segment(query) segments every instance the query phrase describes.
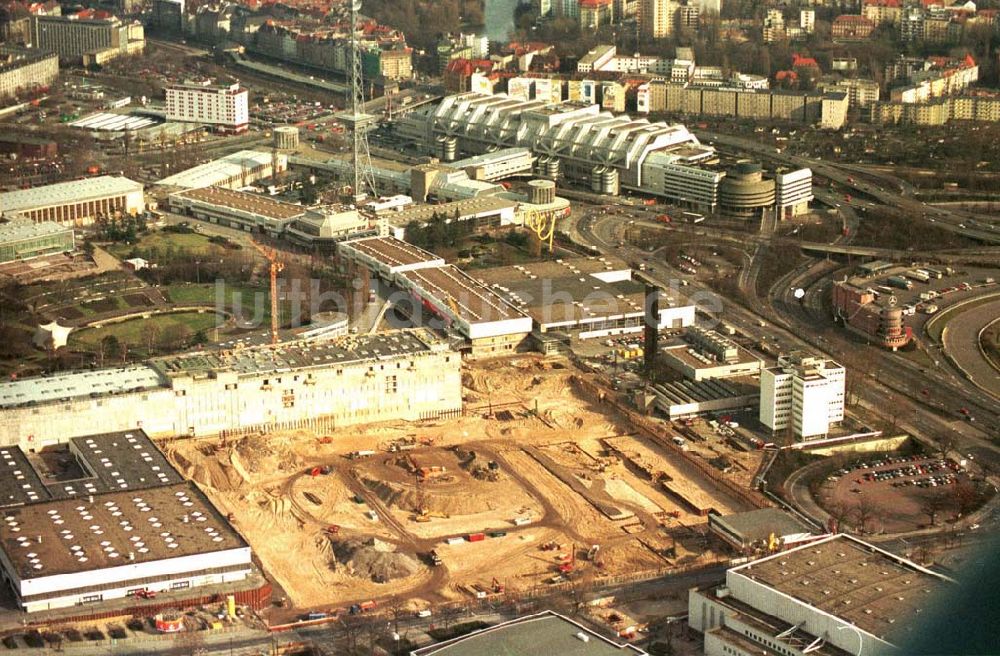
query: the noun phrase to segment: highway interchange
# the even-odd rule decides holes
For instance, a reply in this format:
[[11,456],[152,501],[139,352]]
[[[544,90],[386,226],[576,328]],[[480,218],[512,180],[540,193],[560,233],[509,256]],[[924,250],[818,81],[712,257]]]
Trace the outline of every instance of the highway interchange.
[[[925,368],[904,356],[864,345],[859,339],[833,327],[822,311],[821,296],[828,291],[828,274],[838,266],[824,260],[813,260],[776,281],[766,297],[753,299],[745,306],[731,299],[725,299],[660,260],[646,275],[666,288],[677,288],[681,279],[688,281],[683,293],[696,302],[703,315],[726,321],[754,340],[778,340],[785,347],[817,350],[844,362],[856,361],[860,350],[871,364],[868,379],[856,389],[862,405],[885,412],[888,404],[899,428],[930,438],[953,434],[959,441],[958,448],[996,469],[1000,462],[1000,451],[990,439],[1000,434],[1000,416],[998,400],[966,380],[940,357],[935,368]],[[750,235],[703,225],[677,224],[665,225],[649,220],[643,208],[624,206],[621,214],[584,213],[571,232],[575,238],[600,251],[634,262],[651,261],[648,253],[622,242],[624,218],[647,228],[692,233],[710,243],[736,243],[766,245],[767,234]],[[855,175],[833,165],[801,157],[776,155],[771,147],[769,157],[781,159],[784,164],[807,167],[842,184],[896,206],[919,205],[922,211],[941,217],[935,221],[965,235],[991,243],[1000,242],[1000,232],[969,227],[963,216],[926,206],[905,196],[906,186],[902,184],[899,192],[885,191],[892,182],[887,180],[881,190],[868,182],[853,182]],[[855,199],[851,208],[840,202],[838,208],[846,225],[856,225],[860,219],[855,209],[863,200]],[[755,152],[767,148],[746,140],[709,135],[716,143],[725,142]],[[754,292],[755,258],[747,266],[740,280],[743,290]],[[966,422],[958,411],[965,406],[978,421]],[[832,197],[820,190],[816,197],[837,207]],[[794,297],[794,289],[806,289],[806,296],[800,301]]]

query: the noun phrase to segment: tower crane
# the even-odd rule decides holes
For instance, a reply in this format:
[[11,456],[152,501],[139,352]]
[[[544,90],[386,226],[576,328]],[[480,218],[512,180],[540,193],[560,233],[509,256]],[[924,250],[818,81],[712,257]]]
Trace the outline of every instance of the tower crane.
[[270,292],[271,345],[278,344],[278,308],[277,285],[277,276],[284,268],[284,264],[279,261],[275,250],[263,246],[252,240],[249,241],[269,262]]

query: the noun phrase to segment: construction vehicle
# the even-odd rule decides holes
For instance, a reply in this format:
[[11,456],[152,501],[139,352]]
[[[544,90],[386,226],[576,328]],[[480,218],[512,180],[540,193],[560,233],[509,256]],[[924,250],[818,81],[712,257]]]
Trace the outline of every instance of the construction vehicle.
[[333,524],[328,526],[324,529],[325,533],[332,535],[338,534],[340,530],[340,526]]
[[276,250],[266,248],[251,239],[250,242],[265,258],[269,262],[271,329],[271,344],[276,345],[279,340],[278,331],[279,321],[277,288],[277,276],[284,268],[284,264],[278,261]]
[[157,595],[156,591],[147,588],[143,588],[135,591],[133,596],[137,599],[155,599]]
[[496,577],[493,577],[491,583],[492,588],[494,593],[498,594],[502,594],[505,592],[505,588],[504,584],[499,581]]
[[594,543],[588,551],[587,556],[587,561],[594,561],[598,554],[600,550],[600,545]]
[[559,548],[559,544],[553,541],[549,541],[540,545],[540,549],[543,551],[553,551]]
[[439,566],[442,564],[442,560],[436,550],[433,550],[428,553],[428,557],[431,562],[432,566]]
[[557,558],[562,562],[557,568],[561,574],[568,574],[574,571],[575,567],[576,549],[575,550],[575,543],[571,548],[569,554],[562,554]]
[[414,521],[422,523],[429,522],[432,518],[446,519],[450,518],[450,515],[439,511],[434,511],[426,509],[422,509],[419,513],[414,516]]
[[322,436],[324,437],[317,438],[317,442],[320,444],[331,444],[333,440],[331,436]]

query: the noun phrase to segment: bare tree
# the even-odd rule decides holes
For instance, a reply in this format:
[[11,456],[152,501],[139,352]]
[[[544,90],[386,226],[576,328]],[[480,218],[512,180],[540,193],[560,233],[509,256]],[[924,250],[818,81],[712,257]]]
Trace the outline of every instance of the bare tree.
[[944,433],[937,439],[936,444],[939,456],[943,459],[948,457],[949,453],[954,450],[957,444],[957,439],[955,435],[951,433]]
[[869,523],[878,516],[878,508],[876,503],[870,498],[862,494],[856,503],[853,510],[856,521],[856,526],[858,533],[864,534],[868,531]]
[[921,507],[924,513],[928,515],[929,521],[931,526],[935,526],[939,514],[947,508],[949,504],[947,498],[941,494],[934,494],[922,500]]

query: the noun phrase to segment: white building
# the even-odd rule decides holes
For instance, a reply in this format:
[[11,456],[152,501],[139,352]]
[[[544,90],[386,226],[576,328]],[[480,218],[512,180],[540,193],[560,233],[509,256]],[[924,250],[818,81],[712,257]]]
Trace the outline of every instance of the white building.
[[918,614],[929,615],[955,581],[844,533],[814,541],[728,570],[723,586],[689,592],[689,628],[703,634],[705,656],[758,656],[765,654],[826,656],[899,653],[899,641],[913,637],[922,627]]
[[288,156],[283,153],[273,153],[261,151],[243,150],[191,168],[159,180],[157,184],[165,187],[192,188],[200,188],[216,186],[231,189],[239,189],[287,170],[288,166]]
[[[0,383],[0,445],[47,446],[46,435],[52,435],[51,444],[76,436],[141,428],[152,437],[216,435],[232,431],[250,431],[259,429],[332,428],[379,421],[429,419],[461,411],[460,356],[426,330],[409,330],[358,336],[347,342],[283,342],[277,347],[265,346],[181,354],[126,367],[74,372]],[[265,299],[259,296],[252,301],[255,317],[243,317],[262,321]]]
[[248,100],[248,92],[237,83],[229,85],[212,85],[208,80],[201,82],[188,82],[169,86],[166,90],[166,114],[169,121],[204,123],[218,126],[218,130],[233,133],[245,131],[249,123]]
[[799,27],[806,33],[811,34],[815,28],[815,9],[801,9],[800,14]]
[[145,209],[143,184],[120,176],[100,176],[3,193],[0,193],[0,216],[8,219],[18,215],[37,223],[49,221],[68,227],[90,226],[98,216],[112,216],[116,214],[137,214]]
[[775,174],[776,203],[779,218],[789,218],[808,212],[809,203],[814,199],[812,188],[812,175],[810,169],[804,168],[792,172]]
[[778,365],[761,371],[761,389],[759,419],[766,426],[776,432],[790,427],[797,438],[804,439],[823,437],[828,434],[830,426],[844,420],[845,368],[835,362],[815,357],[805,357],[793,354],[779,359]]

